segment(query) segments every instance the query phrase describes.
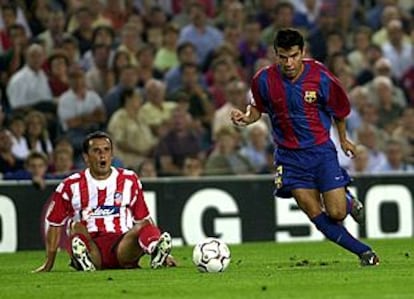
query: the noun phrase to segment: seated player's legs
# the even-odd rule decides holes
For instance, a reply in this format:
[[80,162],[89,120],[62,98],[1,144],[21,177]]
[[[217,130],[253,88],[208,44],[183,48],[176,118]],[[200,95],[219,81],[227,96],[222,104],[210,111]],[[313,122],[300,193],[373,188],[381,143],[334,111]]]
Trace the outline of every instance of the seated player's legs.
[[138,240],[139,232],[143,226],[150,224],[148,220],[144,220],[141,224],[137,224],[123,236],[119,243],[116,252],[117,258],[121,268],[130,268],[134,266],[132,265],[137,265],[139,258],[145,254],[144,249],[139,245]]
[[[75,222],[70,225],[70,245],[69,253],[72,258],[72,266],[78,270],[90,271],[91,270],[100,269],[102,264],[101,259],[101,254],[98,247],[88,232],[86,228],[81,222]],[[94,265],[90,265],[91,262]]]
[[117,249],[117,257],[121,267],[128,268],[137,263],[140,257],[145,253],[150,254],[151,256],[151,268],[158,268],[169,263],[168,258],[171,251],[171,246],[172,244],[170,235],[166,232],[161,234],[160,230],[149,220],[144,220],[141,222],[136,224],[130,231],[125,234],[119,243]]

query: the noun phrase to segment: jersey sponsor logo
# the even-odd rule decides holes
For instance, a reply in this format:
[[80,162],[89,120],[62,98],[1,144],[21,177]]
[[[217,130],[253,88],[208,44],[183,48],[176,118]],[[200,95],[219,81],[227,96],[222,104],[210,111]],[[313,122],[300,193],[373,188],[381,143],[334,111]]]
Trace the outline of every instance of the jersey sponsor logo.
[[304,100],[308,103],[312,103],[316,101],[317,99],[317,95],[316,91],[305,91]]
[[116,216],[120,214],[120,207],[116,206],[98,206],[97,208],[93,209],[86,209],[82,211],[82,219],[86,220],[93,217],[94,218],[101,218],[109,216]]
[[114,194],[114,198],[115,204],[119,205],[120,204],[122,203],[122,193],[120,192],[115,192]]

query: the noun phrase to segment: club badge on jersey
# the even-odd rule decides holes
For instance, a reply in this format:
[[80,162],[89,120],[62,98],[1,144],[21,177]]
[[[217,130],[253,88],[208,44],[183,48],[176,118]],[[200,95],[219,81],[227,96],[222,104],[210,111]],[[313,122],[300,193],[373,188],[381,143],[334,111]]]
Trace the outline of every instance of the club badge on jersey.
[[305,91],[305,93],[304,98],[305,102],[310,103],[312,103],[316,101],[317,99],[317,92],[315,91]]

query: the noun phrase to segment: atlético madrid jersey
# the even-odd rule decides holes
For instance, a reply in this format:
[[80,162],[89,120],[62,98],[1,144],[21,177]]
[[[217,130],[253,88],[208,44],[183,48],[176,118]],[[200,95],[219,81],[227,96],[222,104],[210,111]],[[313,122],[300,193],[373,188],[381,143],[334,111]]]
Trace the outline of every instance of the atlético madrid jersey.
[[329,139],[329,132],[333,118],[343,119],[350,113],[350,104],[347,96],[336,77],[331,74],[324,65],[312,59],[304,59],[304,69],[301,75],[293,82],[282,75],[278,65],[272,65],[259,70],[254,77],[251,86],[253,96],[252,103],[260,112],[268,114],[273,128],[272,132],[274,141],[278,146],[290,149],[301,149],[324,143]]
[[82,221],[86,226],[89,233],[95,232],[126,233],[132,226],[134,221],[138,221],[149,217],[148,209],[144,200],[141,182],[133,171],[122,169],[112,167],[112,174],[105,180],[97,180],[92,177],[88,169],[70,176],[64,180],[57,187],[54,193],[52,203],[48,214],[47,219],[51,225],[58,226],[63,226],[68,218],[74,221]]

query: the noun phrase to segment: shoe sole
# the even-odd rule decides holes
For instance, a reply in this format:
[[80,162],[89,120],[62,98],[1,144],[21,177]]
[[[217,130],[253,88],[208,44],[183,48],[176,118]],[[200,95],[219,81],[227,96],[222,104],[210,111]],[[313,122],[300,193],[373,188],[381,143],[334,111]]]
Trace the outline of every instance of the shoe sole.
[[96,269],[90,258],[86,244],[78,237],[74,237],[72,241],[72,253],[73,257],[78,263],[81,268],[82,271],[95,271]]
[[170,253],[171,252],[172,244],[170,233],[164,232],[160,237],[158,242],[156,246],[157,253],[155,257],[151,260],[151,268],[156,269],[162,267],[166,259]]

